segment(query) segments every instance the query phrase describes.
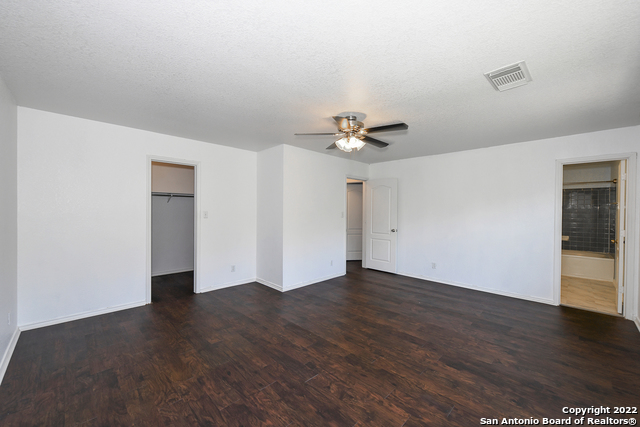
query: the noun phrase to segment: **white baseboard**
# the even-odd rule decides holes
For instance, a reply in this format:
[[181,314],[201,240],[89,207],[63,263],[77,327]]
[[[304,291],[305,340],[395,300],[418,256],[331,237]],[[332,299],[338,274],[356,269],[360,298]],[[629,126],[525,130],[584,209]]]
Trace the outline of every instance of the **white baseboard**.
[[19,328],[16,328],[14,332],[7,348],[4,353],[3,357],[0,361],[0,386],[2,383],[2,381],[6,372],[13,353],[17,344],[20,333],[21,332]]
[[80,313],[68,316],[65,316],[41,322],[37,322],[19,325],[19,330],[25,331],[50,326],[58,324],[82,319],[123,310],[134,308],[146,305],[146,301],[141,301],[133,303],[126,304],[90,311]]
[[278,291],[283,292],[283,288],[282,286],[266,280],[259,278],[257,278],[256,281],[261,284],[274,289]]
[[203,293],[217,290],[235,286],[252,283],[258,280],[255,278],[248,278],[242,279],[237,281],[229,282],[217,285],[207,287],[199,289],[197,293]]
[[640,318],[638,317],[637,316],[634,320],[634,322],[640,333]]
[[398,272],[397,274],[413,278],[430,281],[443,284],[489,293],[504,296],[552,305],[556,305],[552,299],[548,299],[542,298],[510,292],[487,288],[479,287],[462,283],[450,281],[445,281],[441,279]]
[[152,271],[151,277],[155,277],[165,275],[181,273],[186,272],[190,272],[194,271],[194,270],[193,266],[192,268],[184,269],[173,270],[153,273]]
[[321,278],[315,279],[308,281],[301,282],[291,285],[284,289],[283,286],[260,278],[255,279],[257,282],[281,292],[285,292],[293,290],[321,282],[335,278],[343,276],[346,274],[346,270],[334,275],[332,275]]
[[284,291],[284,292],[296,289],[310,285],[322,282],[328,280],[346,275],[346,270],[334,275],[332,275],[321,278],[311,280],[311,281],[300,282],[293,285],[287,287]]

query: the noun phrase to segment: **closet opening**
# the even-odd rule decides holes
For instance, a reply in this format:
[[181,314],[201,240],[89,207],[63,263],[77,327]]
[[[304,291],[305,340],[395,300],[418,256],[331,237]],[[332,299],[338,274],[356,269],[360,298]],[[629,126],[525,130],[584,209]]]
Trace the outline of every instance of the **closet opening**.
[[151,161],[151,289],[150,302],[160,302],[184,297],[194,294],[195,288],[195,167],[191,165]]
[[357,261],[361,262],[363,258],[363,181],[358,179],[347,178],[346,201],[346,262]]

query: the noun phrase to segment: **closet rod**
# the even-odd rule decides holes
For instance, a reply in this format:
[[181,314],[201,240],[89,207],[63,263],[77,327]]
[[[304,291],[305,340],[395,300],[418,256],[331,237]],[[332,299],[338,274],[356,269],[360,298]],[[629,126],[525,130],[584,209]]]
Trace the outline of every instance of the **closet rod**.
[[562,184],[564,185],[568,185],[587,184],[606,183],[617,183],[617,179],[612,179],[614,180],[604,181],[594,181],[574,182],[568,182]]
[[193,198],[194,196],[193,194],[177,193],[154,192],[153,192],[152,191],[152,196],[164,196],[168,197],[167,202],[168,203],[174,197],[188,197]]
[[179,197],[194,197],[194,195],[193,194],[177,193],[154,192],[152,192],[152,196],[160,196]]

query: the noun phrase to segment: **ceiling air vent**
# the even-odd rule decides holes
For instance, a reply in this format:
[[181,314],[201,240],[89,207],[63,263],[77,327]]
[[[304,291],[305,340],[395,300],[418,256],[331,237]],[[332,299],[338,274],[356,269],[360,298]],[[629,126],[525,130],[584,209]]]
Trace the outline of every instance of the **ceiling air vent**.
[[503,91],[527,84],[532,80],[528,69],[524,61],[523,61],[509,65],[484,74],[496,91]]

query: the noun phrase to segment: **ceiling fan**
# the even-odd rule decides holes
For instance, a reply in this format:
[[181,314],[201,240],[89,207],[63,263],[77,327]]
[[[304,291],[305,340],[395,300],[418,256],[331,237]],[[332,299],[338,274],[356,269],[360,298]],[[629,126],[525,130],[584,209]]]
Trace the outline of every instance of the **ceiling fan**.
[[333,149],[338,148],[343,151],[350,152],[354,149],[359,150],[367,143],[379,148],[383,148],[389,145],[388,143],[378,140],[367,135],[371,133],[400,130],[404,130],[408,129],[408,125],[402,122],[398,123],[373,127],[369,128],[365,128],[363,123],[357,120],[357,117],[353,115],[348,115],[344,117],[338,116],[332,116],[336,122],[338,127],[338,132],[330,133],[297,133],[294,135],[329,135],[341,137],[335,142],[326,148]]

